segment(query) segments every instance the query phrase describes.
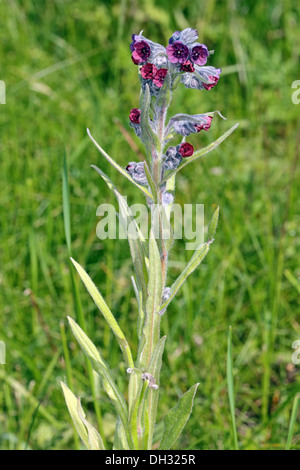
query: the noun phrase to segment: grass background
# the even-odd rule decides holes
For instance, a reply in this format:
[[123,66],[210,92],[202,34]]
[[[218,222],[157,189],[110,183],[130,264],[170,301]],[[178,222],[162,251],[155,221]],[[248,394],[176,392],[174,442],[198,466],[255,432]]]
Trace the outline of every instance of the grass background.
[[[122,389],[128,382],[118,346],[69,263],[63,220],[62,187],[63,158],[67,157],[70,194],[72,255],[92,276],[126,333],[133,348],[136,343],[136,303],[130,281],[132,267],[126,241],[96,239],[96,207],[103,202],[115,202],[109,190],[89,165],[98,164],[128,197],[129,202],[144,202],[139,193],[109,167],[86,136],[87,126],[102,146],[123,166],[137,158],[114,119],[128,131],[139,149],[144,150],[128,126],[128,111],[138,105],[139,87],[136,68],[130,58],[131,34],[141,31],[154,41],[166,44],[173,31],[190,26],[198,29],[201,41],[215,51],[210,64],[223,70],[218,86],[210,92],[200,92],[179,87],[174,94],[172,112],[200,113],[219,109],[228,121],[215,118],[210,132],[194,136],[190,140],[197,149],[208,144],[237,122],[241,125],[217,150],[179,174],[177,185],[177,203],[204,203],[207,223],[216,205],[220,205],[220,223],[212,250],[172,303],[162,322],[162,333],[168,335],[163,369],[159,417],[175,404],[179,396],[197,381],[201,382],[192,416],[176,447],[182,449],[230,449],[234,446],[227,389],[226,364],[228,326],[232,325],[232,345],[237,435],[240,449],[280,449],[285,447],[294,398],[300,390],[299,366],[291,364],[292,342],[300,339],[299,310],[300,275],[299,258],[300,237],[299,180],[298,156],[300,143],[299,106],[292,103],[292,81],[300,79],[299,59],[300,38],[298,1],[216,0],[187,2],[180,0],[123,0],[119,1],[71,0],[2,0],[0,4],[1,78],[6,84],[6,105],[0,105],[0,208],[1,246],[0,257],[0,339],[6,343],[6,365],[0,365],[0,449],[72,449],[81,447],[72,427],[59,384],[60,380],[67,381],[76,395],[80,395],[90,419],[104,429],[106,440],[111,443],[115,414],[101,388],[88,369],[66,323],[66,316],[78,317],[83,314],[87,331],[109,362]],[[191,254],[184,249],[184,241],[178,241],[172,252],[169,282],[175,279]],[[292,448],[300,448],[299,414],[292,439]]]

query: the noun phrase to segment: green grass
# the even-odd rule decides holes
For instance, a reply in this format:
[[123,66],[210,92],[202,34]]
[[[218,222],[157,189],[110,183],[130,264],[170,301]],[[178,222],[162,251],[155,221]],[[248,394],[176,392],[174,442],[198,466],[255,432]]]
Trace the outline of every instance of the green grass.
[[[104,170],[131,202],[144,202],[141,193],[118,175],[100,155],[86,135],[86,127],[106,151],[123,166],[137,157],[114,121],[116,116],[139,148],[144,150],[128,126],[128,111],[138,105],[139,87],[136,68],[131,62],[129,50],[131,35],[143,29],[145,36],[165,44],[174,30],[192,26],[199,30],[200,40],[216,51],[210,62],[223,70],[218,86],[209,93],[177,88],[171,112],[201,113],[218,109],[228,120],[214,119],[211,130],[188,139],[197,148],[206,146],[238,121],[241,125],[218,149],[178,174],[177,203],[204,203],[207,224],[215,207],[220,206],[220,221],[213,246],[205,260],[173,301],[162,321],[162,333],[168,335],[161,382],[160,418],[176,403],[178,396],[200,381],[192,417],[177,447],[187,449],[233,449],[232,419],[234,415],[239,449],[300,449],[298,397],[300,389],[299,366],[291,364],[292,342],[300,338],[299,305],[300,192],[299,188],[300,106],[291,103],[292,81],[300,79],[299,62],[300,41],[298,1],[294,0],[271,2],[236,0],[186,2],[179,0],[131,2],[127,0],[104,2],[93,0],[54,0],[50,2],[6,0],[0,3],[1,79],[6,82],[6,105],[0,105],[0,218],[1,240],[0,263],[0,339],[6,343],[7,365],[0,365],[0,449],[68,449],[82,447],[74,433],[59,384],[64,379],[80,397],[92,423],[104,426],[106,442],[112,442],[114,411],[75,343],[66,321],[67,314],[80,321],[82,311],[87,331],[113,369],[121,388],[125,390],[127,377],[118,346],[70,264],[69,253],[91,274],[135,350],[137,308],[131,283],[132,267],[126,241],[96,239],[96,207],[103,202],[115,202],[109,190],[90,165],[95,164]],[[184,241],[178,241],[172,252],[169,279],[174,281],[192,254],[184,250]],[[229,324],[232,326],[230,380],[228,385],[226,361]],[[69,169],[63,198],[64,155]]]

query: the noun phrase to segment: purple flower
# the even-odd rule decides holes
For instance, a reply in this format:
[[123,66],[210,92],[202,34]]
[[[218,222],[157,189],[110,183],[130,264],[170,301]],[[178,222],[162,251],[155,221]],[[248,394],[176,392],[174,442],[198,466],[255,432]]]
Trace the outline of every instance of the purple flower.
[[163,86],[164,81],[167,74],[168,70],[164,68],[160,68],[162,69],[157,70],[153,78],[153,83],[159,88]]
[[189,55],[189,51],[188,47],[181,42],[180,41],[176,41],[172,44],[168,45],[166,49],[169,60],[172,63],[178,63],[182,64],[187,60]]
[[142,40],[143,41],[135,41],[132,45],[133,49],[134,49],[132,53],[132,59],[135,64],[140,64],[147,61],[151,53],[151,49],[148,43],[147,42]]
[[204,65],[206,64],[209,53],[207,48],[205,45],[201,44],[198,44],[193,47],[192,48],[190,54],[191,60],[198,65]]
[[204,120],[207,121],[200,124],[195,124],[194,126],[197,132],[200,132],[202,130],[208,131],[209,130],[211,126],[212,118],[211,116],[206,116]]

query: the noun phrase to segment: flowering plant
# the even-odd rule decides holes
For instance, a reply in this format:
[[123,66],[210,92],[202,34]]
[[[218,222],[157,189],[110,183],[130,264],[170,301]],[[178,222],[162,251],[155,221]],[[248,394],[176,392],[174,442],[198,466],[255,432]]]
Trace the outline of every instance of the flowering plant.
[[[219,209],[213,214],[208,230],[207,241],[197,248],[183,271],[171,287],[166,286],[169,252],[174,240],[170,219],[175,192],[175,180],[177,173],[187,165],[214,149],[234,131],[236,124],[213,143],[197,151],[185,139],[191,134],[209,130],[214,117],[221,114],[217,111],[194,115],[178,114],[167,120],[167,113],[175,87],[181,82],[185,87],[208,91],[215,87],[222,71],[205,65],[212,54],[205,45],[197,42],[198,34],[195,29],[187,28],[172,35],[166,48],[149,40],[141,34],[132,36],[131,50],[133,63],[137,65],[141,88],[139,108],[133,108],[129,115],[130,125],[146,147],[146,158],[145,162],[130,162],[124,169],[101,148],[88,131],[89,136],[101,153],[118,171],[144,193],[151,216],[151,225],[149,242],[144,237],[132,216],[126,200],[99,167],[93,166],[114,193],[119,203],[120,209],[135,228],[137,236],[127,235],[133,262],[135,274],[132,279],[138,306],[138,324],[137,333],[139,344],[134,359],[128,341],[102,296],[89,276],[76,261],[72,261],[88,291],[114,333],[122,351],[128,374],[128,403],[120,391],[108,366],[95,346],[75,321],[69,317],[70,325],[77,341],[101,379],[103,387],[114,405],[118,416],[113,447],[122,450],[152,450],[160,386],[160,373],[166,337],[160,337],[160,326],[161,318],[174,296],[190,274],[197,268],[208,252],[213,241],[218,221]],[[158,449],[171,449],[189,418],[198,384],[189,389],[179,400],[176,406],[168,412],[164,419],[164,429]],[[67,405],[76,428],[87,449],[105,449],[102,438],[97,430],[87,421],[80,402],[66,385],[62,384]],[[182,141],[176,145],[170,145],[170,141],[179,135]]]

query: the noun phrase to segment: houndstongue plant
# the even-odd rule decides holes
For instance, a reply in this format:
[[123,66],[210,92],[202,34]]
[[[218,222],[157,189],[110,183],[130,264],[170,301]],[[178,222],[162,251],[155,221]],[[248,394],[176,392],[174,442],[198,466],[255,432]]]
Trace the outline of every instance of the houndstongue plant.
[[[145,146],[146,160],[142,162],[129,162],[125,169],[112,159],[97,143],[88,131],[89,136],[101,153],[113,166],[145,195],[151,219],[150,236],[145,238],[132,215],[125,199],[101,169],[93,166],[114,193],[119,203],[120,218],[128,222],[131,228],[127,233],[135,274],[132,279],[138,307],[138,348],[133,354],[124,334],[102,296],[89,276],[79,264],[72,259],[74,265],[91,296],[115,335],[125,360],[129,381],[127,402],[118,387],[108,366],[95,346],[75,321],[69,317],[70,325],[77,341],[101,379],[103,387],[114,405],[117,415],[117,421],[113,448],[121,450],[151,450],[154,443],[160,449],[171,449],[189,418],[198,384],[190,388],[164,418],[164,430],[159,444],[153,442],[160,386],[160,373],[166,337],[160,337],[160,321],[168,306],[183,283],[202,261],[208,252],[213,241],[218,219],[218,208],[213,215],[208,230],[207,241],[197,248],[182,273],[170,288],[166,284],[169,252],[174,238],[170,220],[175,190],[175,177],[184,167],[213,150],[233,132],[237,124],[214,142],[205,147],[195,151],[192,145],[184,140],[191,134],[209,130],[214,117],[221,114],[217,111],[194,115],[178,114],[166,120],[173,91],[180,81],[186,88],[208,91],[216,86],[222,71],[206,64],[212,53],[205,45],[197,42],[198,34],[195,29],[187,28],[172,35],[166,48],[149,40],[141,34],[133,34],[131,46],[132,60],[137,67],[141,87],[139,108],[133,108],[129,115],[130,125]],[[97,430],[87,421],[80,402],[66,385],[62,384],[67,406],[80,437],[88,449],[105,449],[102,438]],[[182,136],[179,144],[170,142],[178,136]]]

